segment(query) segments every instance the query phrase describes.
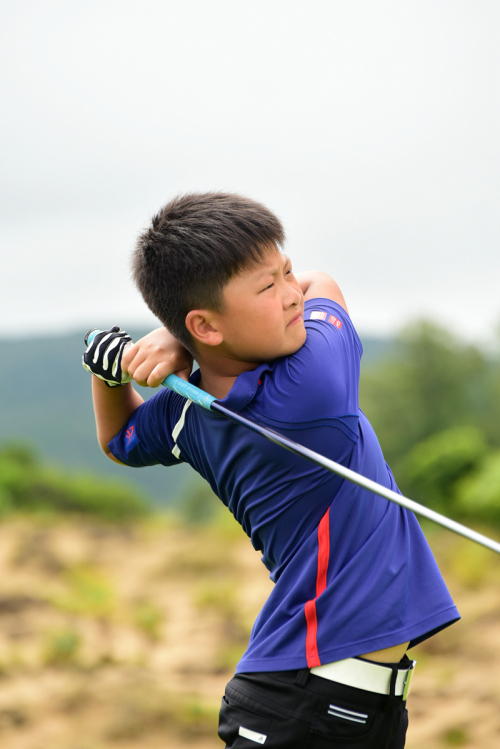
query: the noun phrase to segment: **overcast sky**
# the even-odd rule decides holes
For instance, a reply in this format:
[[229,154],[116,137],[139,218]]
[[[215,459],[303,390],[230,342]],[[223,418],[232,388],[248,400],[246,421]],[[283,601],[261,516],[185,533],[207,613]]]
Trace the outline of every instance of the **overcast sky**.
[[340,284],[355,324],[362,333],[388,334],[415,317],[431,317],[470,339],[486,340],[500,321],[499,118],[500,84],[500,3],[496,0],[251,0],[39,0],[3,1],[0,31],[1,95],[0,335],[41,334],[119,324],[156,324],[130,281],[129,257],[137,235],[160,206],[178,192],[214,189],[237,191],[264,202],[280,216],[287,230],[287,249],[296,270],[327,270]]

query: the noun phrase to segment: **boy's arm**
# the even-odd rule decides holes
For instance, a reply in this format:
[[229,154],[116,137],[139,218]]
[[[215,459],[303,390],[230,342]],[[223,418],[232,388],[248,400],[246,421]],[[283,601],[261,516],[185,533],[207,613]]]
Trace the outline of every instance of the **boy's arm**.
[[324,298],[333,300],[341,306],[348,312],[345,300],[339,287],[335,281],[326,273],[314,271],[295,274],[305,300],[317,298]]
[[96,377],[92,377],[92,391],[97,432],[98,442],[105,455],[115,462],[120,463],[109,450],[108,444],[120,431],[133,413],[143,402],[143,398],[135,391],[130,383],[117,387],[109,388],[104,381]]

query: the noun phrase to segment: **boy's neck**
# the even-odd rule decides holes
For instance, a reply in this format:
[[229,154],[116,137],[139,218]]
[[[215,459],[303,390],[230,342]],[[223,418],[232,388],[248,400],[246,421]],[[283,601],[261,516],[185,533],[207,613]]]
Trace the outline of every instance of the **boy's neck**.
[[208,360],[198,360],[201,375],[199,385],[201,389],[210,394],[219,400],[221,400],[227,396],[238,376],[244,372],[248,371],[252,371],[259,366],[259,362],[244,362],[231,359],[227,360],[218,358],[214,361],[210,361],[210,356]]

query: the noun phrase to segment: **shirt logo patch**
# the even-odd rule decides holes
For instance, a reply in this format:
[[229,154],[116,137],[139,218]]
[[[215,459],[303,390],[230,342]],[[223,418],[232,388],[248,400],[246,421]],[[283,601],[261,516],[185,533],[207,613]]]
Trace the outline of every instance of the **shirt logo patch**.
[[310,312],[310,319],[326,320],[327,314],[327,313],[322,311],[316,310]]
[[132,438],[134,434],[134,427],[132,424],[127,430],[125,434],[127,447],[129,446]]
[[332,324],[340,330],[342,327],[342,323],[339,319],[332,315],[330,315],[328,319],[328,322]]

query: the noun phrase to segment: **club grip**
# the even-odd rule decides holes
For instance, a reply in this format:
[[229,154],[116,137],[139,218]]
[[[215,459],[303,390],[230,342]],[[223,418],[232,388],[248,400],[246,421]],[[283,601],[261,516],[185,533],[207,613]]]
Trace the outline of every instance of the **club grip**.
[[[166,387],[184,397],[187,398],[196,404],[208,410],[211,410],[211,405],[216,399],[216,398],[174,374],[170,374],[160,385]],[[95,336],[101,332],[99,329],[92,329],[85,335],[85,343],[88,347],[92,342]]]
[[211,405],[216,399],[216,398],[174,374],[170,374],[161,384],[161,385],[170,389],[182,396],[189,399],[196,404],[208,410],[211,410]]
[[96,335],[102,332],[98,329],[94,328],[89,330],[85,336],[84,341],[86,346],[92,345],[91,344]]

